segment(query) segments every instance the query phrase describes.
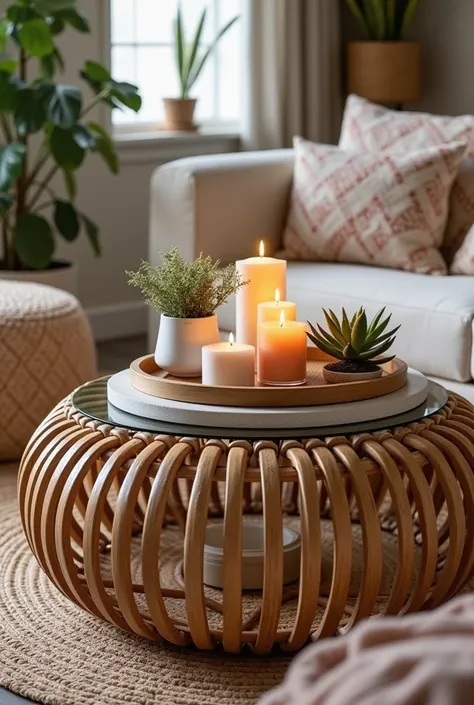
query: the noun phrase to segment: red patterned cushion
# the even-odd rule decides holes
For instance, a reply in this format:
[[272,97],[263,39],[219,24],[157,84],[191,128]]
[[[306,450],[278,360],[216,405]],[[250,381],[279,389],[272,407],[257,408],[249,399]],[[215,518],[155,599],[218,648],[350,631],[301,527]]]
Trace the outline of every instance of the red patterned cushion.
[[346,152],[336,147],[315,144],[295,137],[295,169],[291,208],[284,239],[285,256],[289,259],[352,262],[406,270],[421,273],[446,274],[446,266],[438,249],[441,244],[449,207],[449,194],[465,149],[465,143],[434,147],[406,155]]
[[[452,191],[450,216],[447,225],[442,251],[447,261],[451,263],[474,222],[474,116],[460,116],[456,117],[434,116],[429,114],[393,111],[353,95],[347,101],[339,146],[346,150],[369,151],[389,151],[393,153],[405,154],[410,151],[442,144],[460,141],[467,143],[467,150]],[[456,258],[452,269],[457,273],[474,274],[474,230],[466,242],[461,256]]]

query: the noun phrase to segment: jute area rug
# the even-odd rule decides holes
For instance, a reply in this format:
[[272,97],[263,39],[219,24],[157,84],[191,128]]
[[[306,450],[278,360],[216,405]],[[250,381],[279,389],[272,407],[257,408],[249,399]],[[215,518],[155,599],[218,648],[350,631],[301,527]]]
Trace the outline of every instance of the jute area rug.
[[262,694],[280,683],[292,658],[279,653],[264,659],[250,655],[235,657],[218,652],[208,653],[153,644],[118,631],[82,611],[67,600],[44,576],[24,539],[16,499],[17,466],[0,465],[0,685],[20,695],[50,705],[151,705],[156,703],[170,705],[248,705],[256,703]]

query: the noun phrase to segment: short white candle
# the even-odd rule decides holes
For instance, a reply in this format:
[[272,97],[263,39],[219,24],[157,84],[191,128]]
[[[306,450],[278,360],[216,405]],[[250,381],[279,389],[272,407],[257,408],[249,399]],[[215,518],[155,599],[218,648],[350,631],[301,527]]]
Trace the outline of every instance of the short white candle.
[[260,244],[260,256],[236,262],[236,269],[241,275],[243,280],[250,282],[245,286],[240,288],[236,296],[236,326],[237,342],[257,346],[257,310],[258,304],[272,300],[276,289],[280,290],[281,298],[286,299],[286,275],[287,265],[286,261],[264,256],[264,245],[263,240]]
[[220,343],[204,346],[202,350],[202,384],[208,386],[226,386],[253,387],[255,383],[255,347],[248,345],[234,343],[232,332],[227,343]]
[[258,305],[258,324],[274,321],[279,321],[282,310],[286,321],[296,321],[296,303],[280,300],[280,290],[276,288],[274,301],[265,302]]

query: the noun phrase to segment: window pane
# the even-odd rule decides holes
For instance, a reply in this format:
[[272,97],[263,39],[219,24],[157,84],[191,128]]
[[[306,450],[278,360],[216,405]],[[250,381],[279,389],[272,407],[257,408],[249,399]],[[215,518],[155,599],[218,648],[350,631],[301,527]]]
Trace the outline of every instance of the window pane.
[[173,22],[175,18],[178,4],[178,0],[135,0],[136,6],[136,16],[137,38],[140,43],[171,43],[173,36]]
[[209,121],[214,119],[216,111],[215,92],[215,61],[209,61],[203,71],[191,92],[191,97],[198,98],[196,117],[197,121]]
[[178,95],[178,81],[171,47],[139,47],[137,51],[137,82],[140,87],[143,100],[143,105],[138,119],[142,122],[161,122],[164,117],[162,102],[162,97],[174,97]]
[[[133,47],[125,46],[117,46],[112,48],[112,74],[116,80],[129,82],[133,84],[136,84],[135,63],[135,51]],[[126,109],[122,111],[117,109],[113,111],[113,122],[120,124],[126,124],[132,122],[136,122],[136,116],[133,111]]]
[[206,2],[206,0],[182,0],[182,5],[185,31],[185,35],[187,42],[191,42],[194,37],[203,9],[207,8],[206,18],[202,38],[203,43],[208,44],[212,41],[215,35],[215,23],[214,2]]
[[217,54],[217,64],[219,73],[218,90],[218,120],[225,122],[235,122],[239,119],[240,113],[240,107],[242,104],[240,49],[242,40],[239,23],[236,23],[225,36],[218,47]]
[[135,38],[134,34],[135,20],[134,0],[111,0],[111,28],[112,44],[133,42]]

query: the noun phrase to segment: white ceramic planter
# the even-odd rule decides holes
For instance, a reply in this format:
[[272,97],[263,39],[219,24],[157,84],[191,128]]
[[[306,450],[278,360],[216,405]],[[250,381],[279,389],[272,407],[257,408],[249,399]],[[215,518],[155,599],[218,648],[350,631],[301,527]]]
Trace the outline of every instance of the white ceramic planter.
[[218,343],[220,339],[217,319],[216,315],[204,318],[192,319],[171,318],[162,313],[155,352],[155,361],[160,368],[177,377],[200,377],[202,370],[202,346]]
[[41,284],[51,286],[62,290],[77,296],[77,276],[78,272],[76,264],[66,261],[56,260],[53,267],[45,270],[34,270],[18,271],[0,270],[0,279],[5,280],[11,280]]
[[[264,522],[257,520],[244,518],[242,526],[242,590],[259,590],[263,588],[265,554],[264,547]],[[209,586],[221,589],[223,588],[224,536],[224,522],[214,522],[207,525],[204,552],[204,583]],[[300,534],[288,527],[283,527],[283,535],[284,585],[294,582],[300,578],[300,565],[301,539]],[[237,556],[232,559],[237,561]]]

